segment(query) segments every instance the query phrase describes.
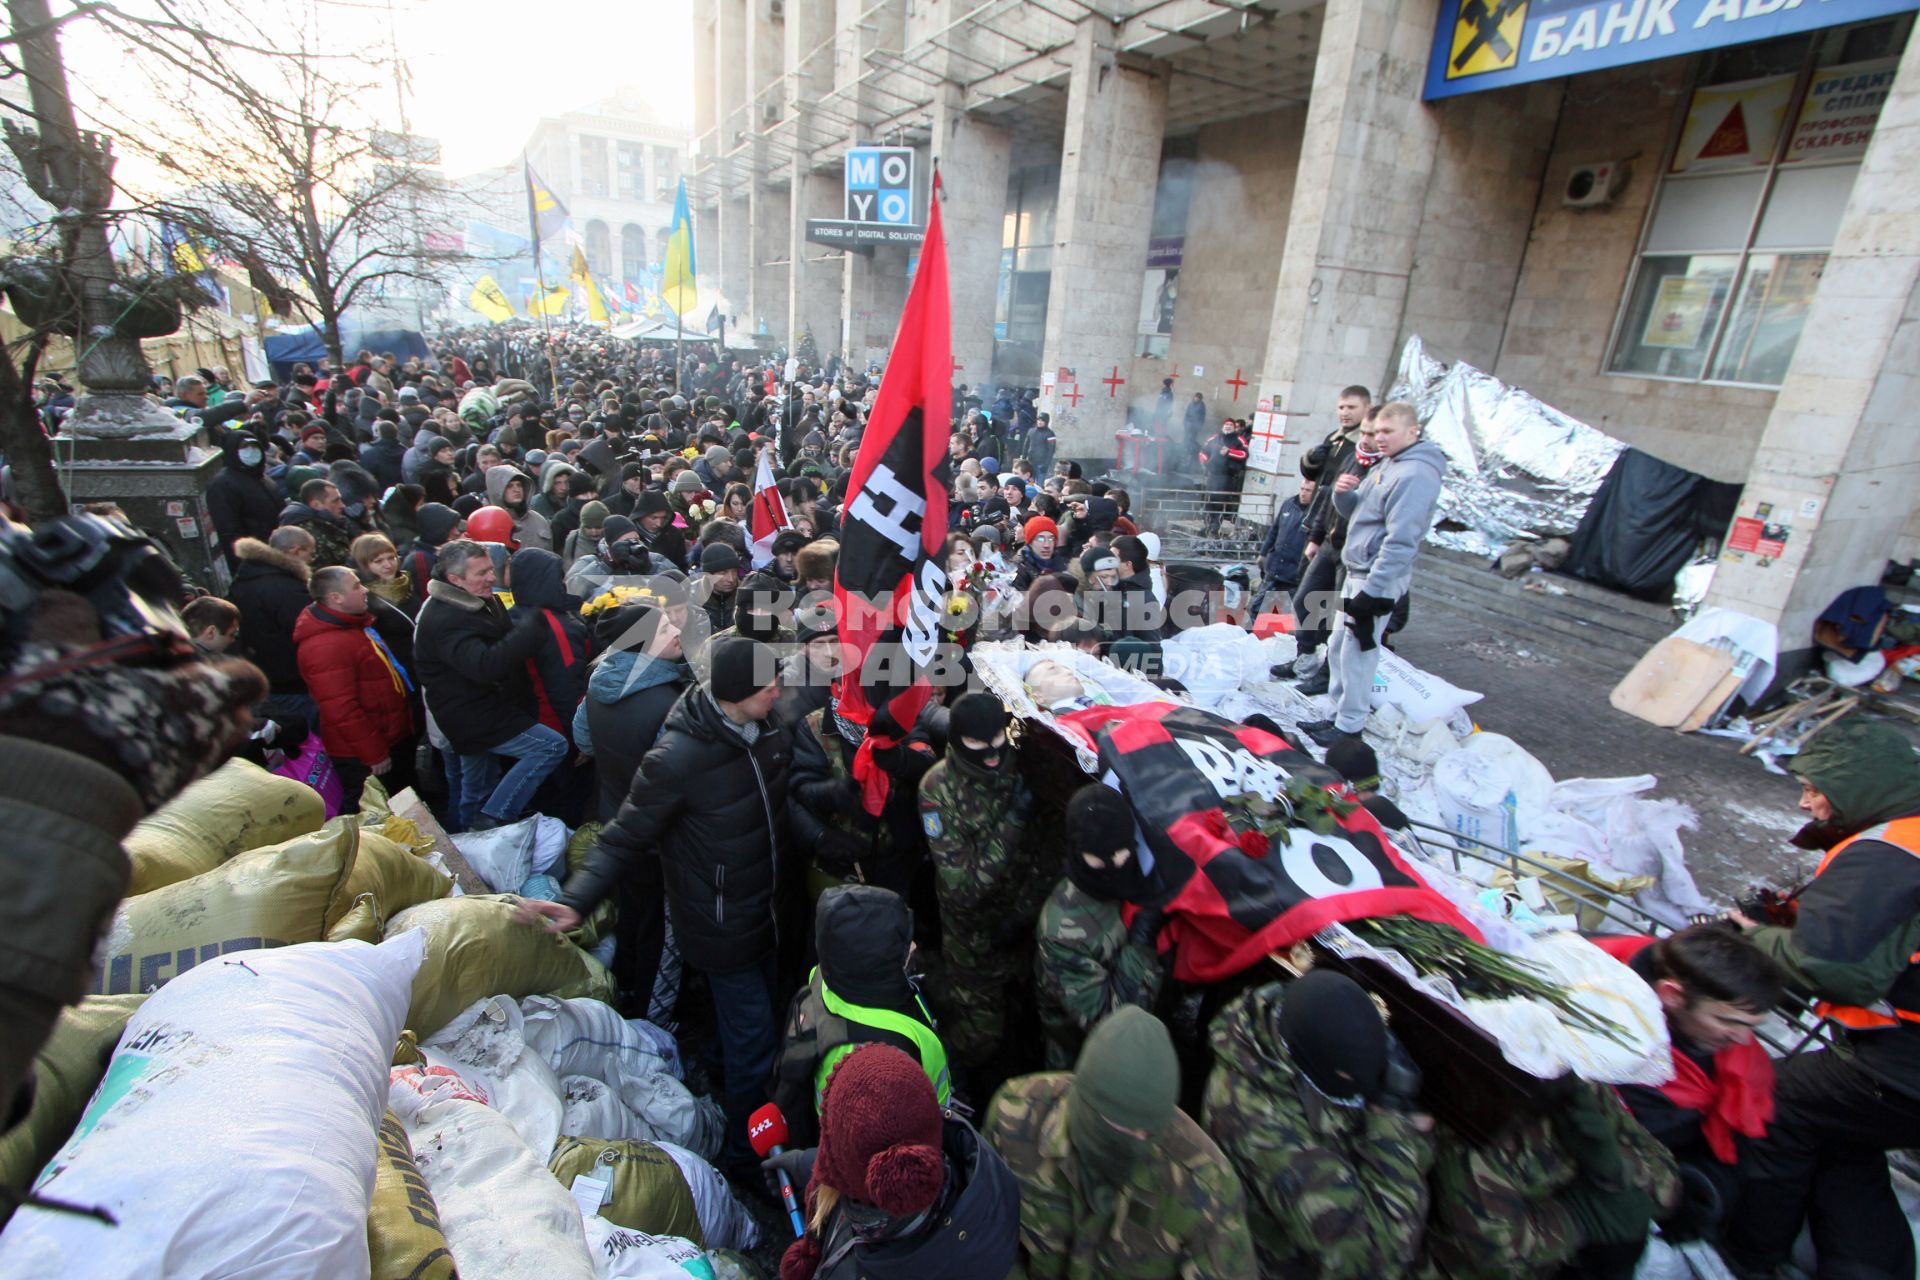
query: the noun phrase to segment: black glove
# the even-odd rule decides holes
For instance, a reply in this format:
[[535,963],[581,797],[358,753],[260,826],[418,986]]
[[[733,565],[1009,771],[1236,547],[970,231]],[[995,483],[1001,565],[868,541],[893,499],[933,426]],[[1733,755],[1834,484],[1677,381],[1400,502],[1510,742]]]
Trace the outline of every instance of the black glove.
[[1378,647],[1371,623],[1376,618],[1390,614],[1395,606],[1396,601],[1372,595],[1361,591],[1343,601],[1342,610],[1353,620],[1353,630],[1361,651],[1370,651]]
[[1417,1101],[1423,1085],[1423,1072],[1395,1035],[1387,1034],[1387,1058],[1378,1105],[1384,1109],[1411,1113],[1420,1109]]
[[858,862],[869,855],[872,842],[839,828],[828,827],[815,846],[815,862],[819,869],[831,875],[843,877],[852,875],[856,870]]
[[1725,1216],[1726,1202],[1721,1187],[1712,1174],[1698,1166],[1683,1161],[1677,1163],[1682,1188],[1680,1202],[1668,1215],[1660,1220],[1661,1236],[1671,1243],[1682,1243],[1702,1238]]
[[1164,921],[1164,912],[1156,908],[1143,908],[1137,914],[1128,929],[1127,940],[1129,944],[1152,950],[1160,928]]
[[1031,816],[1036,804],[1036,797],[1023,775],[1017,779],[1008,812],[1015,822],[1023,823]]

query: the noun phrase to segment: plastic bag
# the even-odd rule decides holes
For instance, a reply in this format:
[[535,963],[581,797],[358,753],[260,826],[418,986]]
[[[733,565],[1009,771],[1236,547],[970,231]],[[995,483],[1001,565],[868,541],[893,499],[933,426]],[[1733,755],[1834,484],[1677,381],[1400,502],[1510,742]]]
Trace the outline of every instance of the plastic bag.
[[344,810],[344,787],[322,745],[320,737],[317,733],[308,736],[295,754],[285,756],[272,770],[276,774],[305,784],[317,792],[323,803],[326,817],[335,818]]
[[389,1109],[380,1122],[373,1199],[366,1219],[372,1280],[457,1280],[457,1271],[440,1224],[437,1205],[417,1167],[405,1129]]
[[518,998],[538,994],[611,998],[614,984],[603,966],[570,942],[533,925],[523,925],[512,919],[521,899],[512,895],[465,895],[425,903],[395,915],[388,923],[388,934],[411,928],[424,928],[428,936],[427,959],[422,965],[406,1025],[423,1037],[432,1035],[477,1001],[498,993]]
[[423,1094],[409,1081],[397,1079],[388,1097],[394,1112],[407,1130],[419,1171],[438,1207],[441,1225],[463,1280],[591,1280],[595,1273],[576,1204],[505,1117],[484,1104],[461,1096]]
[[418,1045],[422,1058],[429,1066],[450,1068],[482,1093],[488,1104],[510,1120],[516,1130],[535,1152],[551,1150],[560,1133],[563,1110],[560,1082],[543,1058],[525,1044],[522,1014],[512,998],[497,995],[476,1003]]
[[356,818],[338,819],[319,831],[240,855],[209,872],[121,902],[101,949],[104,961],[95,980],[96,995],[149,991],[192,968],[234,951],[318,941],[326,936],[328,923],[345,914],[352,901],[345,891],[357,847]]
[[583,1224],[596,1275],[602,1280],[687,1280],[690,1276],[703,1280],[714,1280],[715,1273],[698,1246],[683,1238],[653,1235],[617,1225],[600,1216],[589,1216]]
[[133,1013],[107,1073],[72,1135],[39,1177],[35,1190],[51,1198],[108,1209],[118,1226],[72,1213],[18,1213],[0,1236],[0,1276],[148,1277],[160,1270],[178,1276],[368,1276],[367,1214],[375,1183],[375,1134],[387,1097],[388,1062],[424,948],[424,937],[410,932],[373,947],[362,943],[315,944],[229,955],[179,976]]
[[302,782],[278,776],[248,761],[236,759],[195,783],[136,825],[123,842],[133,867],[128,896],[142,894],[214,869],[237,854],[318,830],[328,816],[320,795]]
[[[63,1010],[35,1060],[35,1092],[26,1118],[0,1135],[0,1186],[17,1193],[26,1191],[38,1173],[67,1140],[104,1074],[127,1021],[147,998],[144,994],[87,997],[75,1006]],[[12,1204],[0,1202],[0,1226],[12,1215]]]
[[549,872],[565,858],[568,842],[567,827],[557,819],[543,815],[533,815],[515,823],[480,832],[467,832],[452,837],[454,843],[476,874],[498,893],[514,893],[532,874]]

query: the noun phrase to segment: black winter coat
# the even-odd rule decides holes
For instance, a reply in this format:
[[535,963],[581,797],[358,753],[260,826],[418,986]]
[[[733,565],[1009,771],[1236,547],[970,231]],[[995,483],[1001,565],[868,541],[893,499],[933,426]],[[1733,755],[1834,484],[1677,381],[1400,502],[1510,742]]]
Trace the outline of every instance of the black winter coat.
[[520,734],[537,724],[537,704],[526,666],[548,627],[537,611],[516,625],[498,599],[475,597],[445,581],[430,581],[426,600],[417,618],[414,646],[415,673],[435,722],[458,754],[480,754]]
[[704,690],[693,685],[676,702],[656,743],[647,753],[614,820],[606,826],[584,865],[570,877],[560,900],[584,915],[609,896],[639,859],[659,856],[674,934],[686,963],[711,972],[731,972],[755,966],[774,953],[778,937],[775,907],[781,853],[788,843],[787,798],[795,735],[774,718],[761,722],[759,736],[750,747]]
[[[277,517],[282,504],[264,475],[264,447],[259,438],[245,431],[234,430],[223,433],[220,440],[223,457],[223,467],[208,485],[205,498],[221,549],[231,569],[239,565],[234,545],[242,538],[265,540],[277,526]],[[237,453],[243,443],[251,443],[263,449],[263,462],[249,469],[241,464]]]
[[[667,682],[634,689],[610,701],[594,688],[593,677],[588,676],[588,692],[584,704],[593,753],[598,791],[598,817],[603,823],[613,820],[630,790],[643,758],[657,740],[666,718],[687,685],[686,667],[678,663],[670,665],[677,678]],[[602,662],[617,662],[621,655],[613,654]]]
[[310,570],[306,564],[251,537],[240,539],[235,550],[240,564],[227,597],[240,611],[239,642],[268,679],[273,694],[304,694],[307,689],[298,667],[292,633],[301,613],[313,602],[308,589]]
[[359,451],[360,463],[378,482],[382,490],[402,482],[402,460],[406,450],[396,441],[377,441],[360,447]]

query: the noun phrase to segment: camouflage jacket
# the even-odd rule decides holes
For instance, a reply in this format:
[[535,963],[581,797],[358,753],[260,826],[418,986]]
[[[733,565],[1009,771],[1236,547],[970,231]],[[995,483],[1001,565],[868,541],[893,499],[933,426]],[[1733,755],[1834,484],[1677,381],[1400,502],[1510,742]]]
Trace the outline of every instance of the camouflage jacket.
[[1021,777],[1013,767],[992,776],[950,756],[934,765],[920,781],[918,792],[921,821],[935,868],[938,900],[947,948],[964,963],[970,956],[986,960],[995,950],[994,939],[1009,923],[1032,918],[1033,876],[1024,847],[1025,821],[1011,813]]
[[1554,1197],[1577,1176],[1577,1168],[1555,1140],[1548,1119],[1536,1118],[1512,1126],[1496,1140],[1478,1145],[1443,1125],[1437,1128],[1438,1147],[1432,1171],[1432,1207],[1427,1246],[1430,1273],[1468,1280],[1541,1280],[1553,1276],[1581,1248],[1581,1235],[1570,1214]]
[[1039,1012],[1047,1040],[1048,1069],[1069,1070],[1087,1032],[1106,1014],[1127,1003],[1151,1009],[1164,976],[1156,955],[1149,949],[1129,943],[1118,905],[1093,898],[1062,877],[1043,906],[1036,931],[1037,947],[1035,970]]
[[1105,1213],[1096,1213],[1085,1191],[1077,1156],[1069,1142],[1067,1124],[1069,1073],[1045,1073],[1013,1079],[1001,1088],[989,1106],[981,1132],[1006,1161],[1020,1184],[1020,1240],[1024,1265],[1013,1276],[1067,1280],[1254,1280],[1256,1272],[1241,1186],[1216,1144],[1182,1112],[1159,1140],[1157,1157],[1135,1167]]
[[1216,1062],[1205,1093],[1203,1123],[1222,1144],[1248,1193],[1248,1222],[1263,1274],[1321,1280],[1390,1280],[1409,1273],[1420,1252],[1428,1208],[1427,1172],[1434,1158],[1433,1134],[1417,1129],[1410,1114],[1371,1106],[1355,1110],[1331,1105],[1300,1077],[1276,1029],[1283,987],[1273,984],[1242,994],[1215,1018],[1210,1037]]

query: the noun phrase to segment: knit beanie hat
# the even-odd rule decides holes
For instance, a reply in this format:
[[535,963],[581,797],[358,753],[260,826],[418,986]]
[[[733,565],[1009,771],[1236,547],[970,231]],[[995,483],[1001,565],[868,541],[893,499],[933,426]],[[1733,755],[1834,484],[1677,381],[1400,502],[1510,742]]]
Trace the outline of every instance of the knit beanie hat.
[[453,509],[441,503],[424,503],[415,511],[415,525],[422,539],[430,546],[437,546],[444,542],[461,520],[461,515]]
[[1024,542],[1031,544],[1041,534],[1051,534],[1058,538],[1058,528],[1053,519],[1045,516],[1036,516],[1029,519],[1023,527],[1022,534]]
[[823,1093],[820,1140],[809,1195],[816,1185],[827,1185],[847,1197],[905,1218],[929,1208],[939,1196],[945,1176],[942,1153],[943,1117],[930,1080],[919,1063],[899,1049],[883,1044],[870,1044],[843,1058],[832,1070]]
[[760,642],[738,635],[718,638],[712,647],[709,686],[714,700],[740,703],[773,682],[777,675],[777,659],[773,650]]
[[681,494],[689,494],[705,490],[705,484],[697,473],[690,470],[686,470],[679,473],[675,478],[670,487],[671,492]]
[[723,445],[715,444],[710,446],[705,450],[704,459],[709,467],[715,467],[731,461],[732,455]]
[[[1070,1142],[1082,1158],[1080,1167],[1099,1182],[1115,1183],[1144,1157],[1177,1114],[1180,1068],[1168,1031],[1158,1019],[1138,1006],[1128,1005],[1114,1011],[1095,1026],[1082,1047],[1069,1088],[1068,1123]],[[1143,1140],[1121,1130],[1138,1130],[1151,1136]]]
[[595,500],[586,503],[582,506],[579,517],[580,528],[602,528],[611,513],[603,502]]
[[635,520],[652,515],[669,513],[671,509],[665,494],[653,489],[645,489],[637,497],[633,506]]
[[731,546],[724,542],[717,541],[707,545],[701,552],[700,563],[703,573],[714,574],[741,568],[741,561],[738,552]]

